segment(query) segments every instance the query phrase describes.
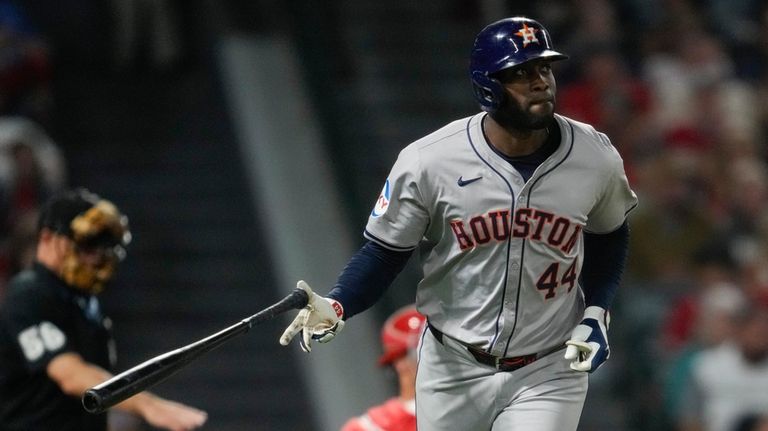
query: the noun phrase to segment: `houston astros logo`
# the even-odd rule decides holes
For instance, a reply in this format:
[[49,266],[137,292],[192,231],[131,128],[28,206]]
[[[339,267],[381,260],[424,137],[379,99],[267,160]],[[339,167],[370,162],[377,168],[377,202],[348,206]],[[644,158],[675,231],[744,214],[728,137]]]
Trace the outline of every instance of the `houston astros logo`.
[[381,192],[371,213],[372,217],[378,217],[384,214],[389,206],[390,200],[390,184],[388,178]]
[[538,29],[533,27],[529,27],[524,23],[522,28],[514,34],[520,36],[523,40],[523,47],[526,47],[530,43],[540,43],[535,34]]

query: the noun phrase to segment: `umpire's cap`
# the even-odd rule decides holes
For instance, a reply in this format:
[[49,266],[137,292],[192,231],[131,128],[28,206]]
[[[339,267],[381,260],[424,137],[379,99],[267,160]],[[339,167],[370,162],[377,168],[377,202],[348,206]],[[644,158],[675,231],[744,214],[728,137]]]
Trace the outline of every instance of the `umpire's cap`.
[[38,231],[47,228],[55,232],[69,237],[73,237],[73,232],[71,224],[74,218],[84,213],[98,203],[100,197],[84,188],[76,188],[78,189],[65,190],[54,195],[43,205],[38,222]]
[[127,217],[120,213],[113,204],[84,188],[78,188],[70,190],[65,190],[54,195],[43,205],[38,222],[38,232],[45,228],[73,239],[81,246],[90,246],[125,247],[130,241],[131,237],[128,227]]

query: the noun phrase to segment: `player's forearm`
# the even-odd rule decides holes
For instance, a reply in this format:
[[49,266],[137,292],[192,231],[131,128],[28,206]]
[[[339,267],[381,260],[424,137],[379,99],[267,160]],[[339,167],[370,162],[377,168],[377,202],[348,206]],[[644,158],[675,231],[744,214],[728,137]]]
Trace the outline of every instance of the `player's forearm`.
[[621,281],[628,253],[629,229],[626,221],[620,228],[613,232],[606,234],[584,234],[584,262],[581,274],[585,297],[586,306],[594,305],[609,310]]
[[344,311],[344,318],[346,319],[367,309],[375,303],[405,266],[412,252],[413,251],[399,252],[386,249],[373,242],[369,241],[353,256],[342,272],[335,286],[327,296],[342,303]]

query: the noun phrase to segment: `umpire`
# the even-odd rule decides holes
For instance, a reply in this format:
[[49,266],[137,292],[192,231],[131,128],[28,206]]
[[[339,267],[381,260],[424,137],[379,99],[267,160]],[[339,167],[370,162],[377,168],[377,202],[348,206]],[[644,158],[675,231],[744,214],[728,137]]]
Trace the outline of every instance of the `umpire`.
[[[22,430],[103,431],[107,430],[107,414],[89,415],[81,405],[80,399],[85,390],[111,377],[107,371],[115,364],[115,346],[111,331],[111,321],[102,313],[97,295],[112,278],[130,240],[127,218],[111,203],[84,189],[68,190],[55,196],[43,206],[38,224],[38,237],[35,261],[32,268],[16,275],[10,282],[6,298],[0,309],[0,431]],[[201,426],[206,420],[205,412],[143,392],[115,406],[141,417],[155,427],[173,430],[190,430]]]

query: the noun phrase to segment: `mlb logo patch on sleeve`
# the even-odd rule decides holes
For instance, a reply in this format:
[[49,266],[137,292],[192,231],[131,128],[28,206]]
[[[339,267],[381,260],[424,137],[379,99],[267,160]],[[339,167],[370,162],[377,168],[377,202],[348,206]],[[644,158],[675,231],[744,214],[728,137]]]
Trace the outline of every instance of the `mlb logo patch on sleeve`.
[[390,202],[390,192],[391,194],[389,178],[387,179],[383,188],[381,192],[371,213],[371,217],[379,217],[385,213],[389,206]]

